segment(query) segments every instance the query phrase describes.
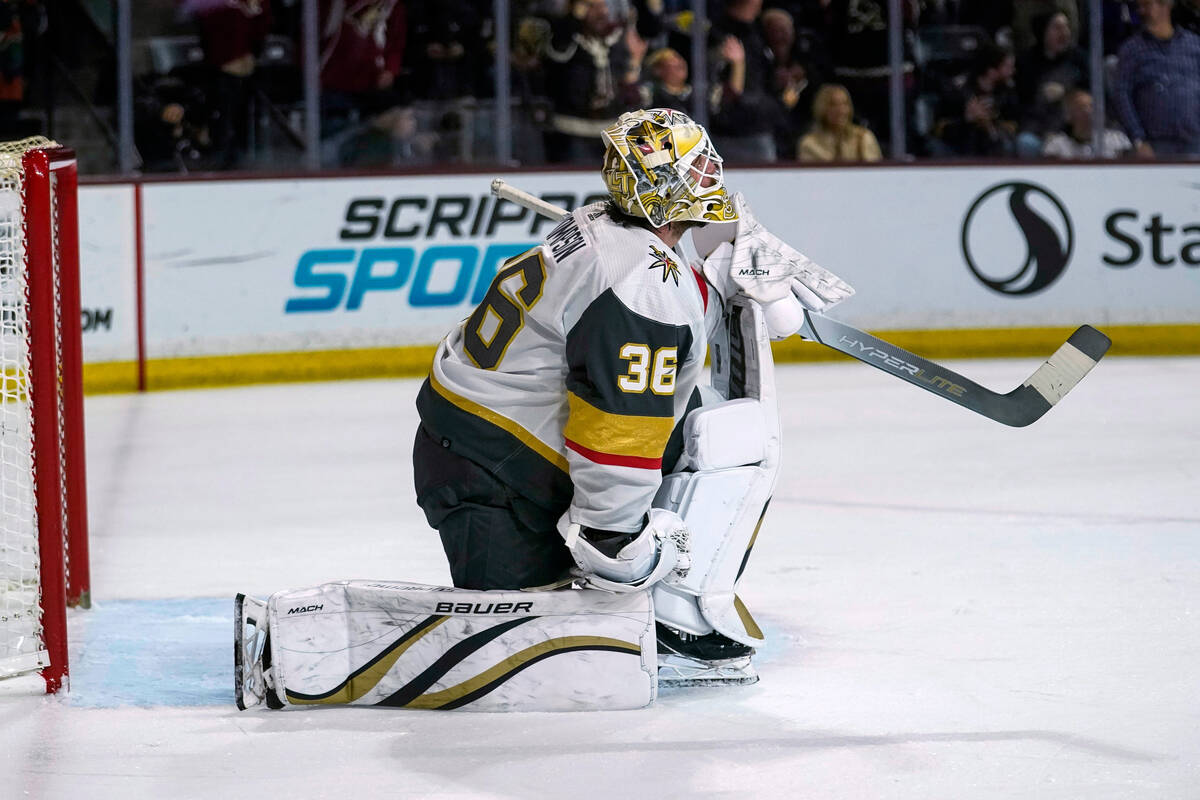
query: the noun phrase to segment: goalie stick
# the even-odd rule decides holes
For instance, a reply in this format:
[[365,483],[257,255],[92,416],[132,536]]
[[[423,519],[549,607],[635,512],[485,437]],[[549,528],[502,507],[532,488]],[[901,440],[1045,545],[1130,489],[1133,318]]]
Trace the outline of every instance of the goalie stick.
[[[1112,345],[1109,337],[1089,325],[1080,326],[1022,385],[1007,393],[994,392],[943,366],[923,358],[858,329],[805,308],[803,324],[797,335],[843,353],[963,407],[1006,425],[1024,427],[1039,419],[1086,376]],[[555,220],[563,218],[568,212],[496,178],[491,185],[492,194]]]
[[1041,417],[1082,379],[1107,351],[1112,341],[1105,335],[1087,324],[1078,328],[1063,345],[1020,386],[1005,394],[992,391],[955,372],[852,327],[817,313],[805,310],[805,322],[799,332],[800,336],[825,345],[998,422],[1015,427],[1027,426]]

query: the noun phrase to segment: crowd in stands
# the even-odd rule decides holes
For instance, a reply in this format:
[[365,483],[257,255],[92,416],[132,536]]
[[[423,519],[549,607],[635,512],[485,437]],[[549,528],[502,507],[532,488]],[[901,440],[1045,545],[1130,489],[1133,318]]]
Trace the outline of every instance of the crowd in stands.
[[[689,0],[511,0],[510,61],[514,156],[523,164],[599,164],[602,148],[598,134],[624,110],[661,105],[692,112],[702,103],[712,137],[726,161],[736,163],[876,161],[891,154],[889,114],[891,73],[887,0],[708,0],[708,30],[696,32]],[[902,0],[902,59],[907,155],[942,159],[1200,157],[1200,0],[1105,0],[1102,20],[1091,20],[1086,0]],[[325,166],[378,167],[489,160],[496,60],[493,0],[318,0],[322,158]],[[300,4],[297,0],[184,0],[180,8],[200,38],[204,62],[142,78],[138,93],[138,146],[149,169],[246,167],[252,165],[256,124],[287,124],[286,110],[299,102]],[[1089,39],[1093,24],[1101,26],[1108,125],[1094,150]],[[262,73],[263,49],[272,40],[286,42],[293,73]],[[693,93],[692,36],[702,35],[707,59],[703,98]]]

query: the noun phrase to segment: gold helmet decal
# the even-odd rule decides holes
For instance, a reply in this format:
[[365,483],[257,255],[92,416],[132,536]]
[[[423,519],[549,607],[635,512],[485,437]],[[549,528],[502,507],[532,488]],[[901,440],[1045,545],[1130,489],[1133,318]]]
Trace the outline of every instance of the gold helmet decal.
[[674,221],[735,221],[737,214],[724,186],[722,163],[705,130],[684,113],[669,109],[648,109],[622,114],[614,125],[601,133],[607,149],[602,172],[606,186],[614,202],[627,213],[645,218],[656,228]]

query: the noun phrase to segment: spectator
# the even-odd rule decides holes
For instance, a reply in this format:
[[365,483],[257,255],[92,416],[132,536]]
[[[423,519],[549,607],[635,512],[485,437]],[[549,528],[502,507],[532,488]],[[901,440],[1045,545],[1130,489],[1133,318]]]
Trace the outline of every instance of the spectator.
[[711,126],[714,142],[728,162],[770,162],[776,159],[774,128],[779,113],[769,91],[774,58],[765,41],[759,21],[763,0],[726,0],[724,11],[713,23],[710,36],[710,61],[714,73],[713,90],[710,96]]
[[1041,150],[1041,138],[1050,132],[1058,130],[1063,126],[1063,99],[1069,91],[1087,84],[1089,77],[1086,56],[1072,44],[1072,33],[1067,15],[1059,11],[1037,18],[1032,24],[1038,37],[1038,44],[1024,54],[1017,64],[1017,94],[1023,111],[1021,140],[1029,143],[1027,155],[1035,155]]
[[689,71],[687,62],[678,52],[670,48],[661,48],[650,55],[645,61],[645,65],[652,79],[643,86],[643,105],[648,108],[671,108],[689,114],[693,89],[688,82]]
[[393,106],[375,115],[338,142],[337,163],[364,168],[388,167],[400,162],[408,165],[453,163],[460,158],[454,143],[460,119],[455,112],[446,112],[437,123],[436,130],[422,130],[411,105]]
[[211,90],[214,112],[213,146],[218,159],[217,168],[230,169],[242,165],[249,156],[250,130],[254,122],[251,111],[254,98],[256,60],[270,30],[271,12],[269,0],[192,0],[190,6],[198,27],[206,61],[215,71],[215,84]]
[[1138,8],[1144,28],[1124,43],[1118,53],[1118,72],[1114,94],[1115,111],[1134,144],[1136,154],[1141,157],[1200,155],[1200,36],[1189,31],[1175,28],[1171,20],[1172,0],[1138,0]]
[[624,22],[613,17],[605,0],[571,0],[568,15],[552,20],[551,38],[545,52],[546,88],[553,107],[550,123],[552,130],[545,135],[546,157],[552,163],[593,163],[603,158],[603,146],[598,134],[621,113],[639,104],[638,86],[641,61],[646,49],[645,42],[632,31],[627,33]]
[[[661,46],[669,47],[684,56],[689,63],[689,72],[691,67],[692,38],[694,17],[691,6],[692,0],[663,0],[663,12],[654,16],[660,28],[660,33],[655,37],[643,36],[657,49]],[[709,14],[715,13],[716,3],[708,3]],[[639,33],[642,27],[640,12],[639,13]]]
[[971,70],[960,85],[956,85],[942,102],[945,117],[937,124],[934,154],[986,157],[1014,155],[1019,105],[1012,83],[1015,72],[1015,60],[1010,50],[990,42],[981,49]]
[[518,102],[521,113],[514,122],[519,128],[511,139],[513,143],[513,157],[520,163],[545,163],[544,140],[552,111],[547,95],[543,57],[550,40],[551,28],[547,19],[530,13],[516,18],[514,22],[510,60],[514,102]]
[[322,133],[327,138],[325,161],[334,161],[332,153],[344,152],[341,141],[360,132],[360,117],[372,118],[408,102],[401,74],[404,62],[407,21],[405,5],[399,0],[320,0],[320,62]]
[[[1090,159],[1095,157],[1093,145],[1093,100],[1090,93],[1082,89],[1073,89],[1064,100],[1066,124],[1065,130],[1052,133],[1046,138],[1042,154],[1046,157],[1068,159]],[[1105,130],[1102,137],[1100,158],[1110,159],[1117,158],[1127,153],[1131,147],[1129,139],[1123,132],[1111,127]]]
[[826,84],[817,91],[813,106],[813,126],[811,131],[800,140],[797,149],[798,160],[809,162],[816,161],[828,162],[877,161],[881,159],[881,149],[873,133],[869,129],[853,123],[854,111],[850,95],[846,88],[837,84]]
[[418,97],[437,100],[474,96],[482,69],[481,59],[486,50],[482,35],[482,18],[469,0],[440,0],[435,3],[414,3],[408,13],[408,50],[413,56],[411,82]]
[[195,169],[210,168],[209,157],[212,143],[209,126],[210,116],[207,101],[201,89],[173,76],[159,76],[137,94],[134,109],[134,129],[135,143],[142,160],[142,169],[147,172],[166,171],[186,172]]
[[[834,75],[858,101],[859,113],[869,127],[877,131],[889,131],[890,89],[889,20],[887,0],[832,0],[834,27],[832,33],[833,41]],[[920,13],[918,0],[902,0],[902,23],[906,30],[914,30]],[[902,67],[906,85],[910,87],[914,67],[910,55],[906,52]]]
[[785,67],[798,59],[795,52],[796,38],[794,21],[791,14],[781,8],[769,8],[761,13],[759,20],[765,45],[771,56],[772,66],[776,68]]
[[771,85],[773,95],[779,107],[775,129],[776,148],[779,155],[792,154],[797,137],[811,125],[811,112],[815,82],[810,79],[810,66],[801,59],[797,46],[797,39],[792,17],[788,12],[778,8],[772,8],[763,12],[761,20],[764,37],[773,57],[773,69]]
[[729,37],[737,39],[745,52],[746,83],[748,92],[763,91],[767,83],[772,61],[772,56],[764,36],[760,20],[763,4],[762,0],[725,0],[722,11],[713,21],[710,43],[720,46]]
[[628,24],[625,29],[625,34],[623,40],[625,61],[622,70],[622,78],[620,95],[619,99],[624,107],[622,110],[630,110],[640,107],[638,91],[638,86],[641,81],[644,61],[650,45],[639,33],[636,27],[632,24]]
[[658,42],[665,41],[667,5],[676,6],[680,10],[686,7],[690,9],[690,4],[675,0],[625,0],[632,3],[634,24],[637,35],[648,42],[654,41]]
[[[1022,53],[1036,47],[1039,42],[1035,22],[1039,19],[1055,13],[1063,13],[1067,18],[1070,31],[1073,37],[1081,30],[1078,0],[1012,0],[1012,46],[1015,52]],[[1075,43],[1074,37],[1071,43]]]
[[29,48],[26,31],[36,31],[29,18],[33,13],[41,16],[45,13],[40,4],[26,0],[0,0],[0,137],[16,139],[40,133],[40,123],[21,120],[20,115],[25,106],[26,96],[26,59]]
[[809,72],[809,79],[815,86],[826,76],[832,74],[833,67],[832,46],[833,15],[832,0],[805,0],[783,5],[792,18],[795,41],[792,47],[794,57],[804,64]]
[[921,22],[942,25],[965,25],[983,27],[994,41],[1010,41],[1014,13],[1013,0],[923,0],[920,15]]
[[551,36],[550,24],[545,18],[529,15],[516,20],[512,41],[511,66],[515,77],[519,95],[527,102],[537,96],[543,96],[545,92],[543,57]]

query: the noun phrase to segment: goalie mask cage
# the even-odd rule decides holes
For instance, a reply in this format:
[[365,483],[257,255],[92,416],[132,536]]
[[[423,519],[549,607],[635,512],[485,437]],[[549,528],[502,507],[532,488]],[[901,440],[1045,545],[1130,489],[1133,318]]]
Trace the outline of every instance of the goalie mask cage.
[[41,670],[48,692],[58,692],[68,681],[66,609],[68,605],[90,605],[82,409],[82,371],[76,164],[74,152],[41,137],[0,144],[0,418],[0,678]]

